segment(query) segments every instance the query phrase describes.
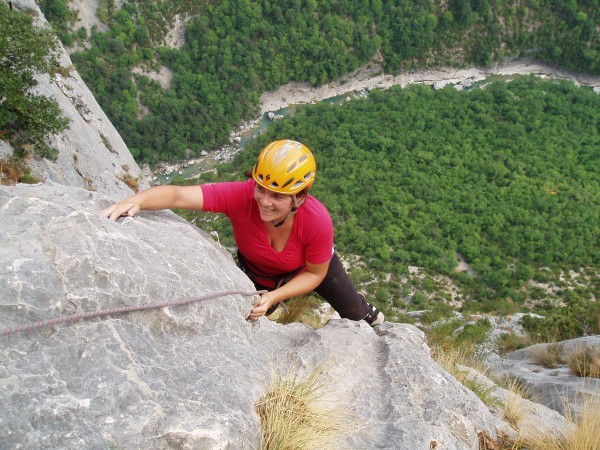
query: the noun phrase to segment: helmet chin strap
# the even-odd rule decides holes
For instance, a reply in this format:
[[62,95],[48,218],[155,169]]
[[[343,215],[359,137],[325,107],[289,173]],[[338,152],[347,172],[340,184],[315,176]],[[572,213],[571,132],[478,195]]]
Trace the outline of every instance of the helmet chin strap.
[[280,222],[272,221],[271,222],[275,228],[279,227],[285,223],[290,216],[296,212],[299,207],[303,204],[305,200],[305,195],[298,203],[296,195],[292,195],[294,205],[288,213]]

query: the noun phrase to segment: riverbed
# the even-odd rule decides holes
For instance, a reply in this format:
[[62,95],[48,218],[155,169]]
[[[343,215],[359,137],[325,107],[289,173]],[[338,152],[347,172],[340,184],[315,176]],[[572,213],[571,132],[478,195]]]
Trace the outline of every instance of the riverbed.
[[577,85],[593,87],[596,92],[600,94],[600,76],[596,76],[564,70],[537,62],[531,59],[510,60],[495,64],[488,68],[471,67],[462,69],[449,68],[408,71],[399,73],[395,75],[384,74],[382,69],[379,65],[371,64],[341,78],[321,86],[313,87],[308,83],[291,83],[281,87],[274,91],[263,93],[260,100],[261,114],[281,109],[291,104],[300,104],[313,103],[350,92],[357,92],[374,89],[386,89],[398,85],[405,87],[410,84],[428,84],[440,89],[449,84],[457,86],[480,82],[492,76],[509,76],[533,74],[553,79],[565,79],[573,81]]
[[263,132],[275,120],[293,114],[297,105],[329,101],[333,103],[340,103],[346,100],[366,95],[373,89],[385,90],[393,86],[405,87],[411,84],[428,84],[438,90],[450,84],[458,89],[468,88],[493,77],[507,77],[532,74],[545,78],[570,80],[579,86],[589,86],[600,95],[600,76],[578,73],[543,64],[531,59],[517,59],[497,63],[488,68],[473,67],[465,68],[447,68],[407,71],[392,75],[384,73],[382,67],[376,64],[370,64],[329,83],[315,87],[307,83],[293,82],[280,87],[276,90],[263,93],[260,100],[260,116],[253,120],[243,124],[231,134],[228,144],[212,151],[204,153],[201,157],[178,164],[167,164],[160,166],[152,175],[147,169],[151,184],[169,183],[173,176],[180,176],[184,178],[195,178],[204,172],[214,170],[214,165],[231,160],[238,153],[256,136]]

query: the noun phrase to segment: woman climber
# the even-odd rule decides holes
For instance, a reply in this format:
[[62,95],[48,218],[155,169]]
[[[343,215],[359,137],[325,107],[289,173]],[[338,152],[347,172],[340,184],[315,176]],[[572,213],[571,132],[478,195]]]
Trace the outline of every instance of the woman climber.
[[322,297],[345,319],[364,320],[372,326],[382,323],[385,319],[383,314],[367,302],[363,294],[357,291],[333,249],[333,228],[329,213],[323,204],[307,193],[316,175],[316,162],[310,150],[301,143],[290,140],[281,140],[270,143],[263,150],[246,182],[222,182],[197,186],[156,186],[133,195],[103,210],[104,217],[115,220],[122,216],[133,216],[142,210],[183,209],[223,213],[230,219],[238,251],[238,259],[240,266],[253,282],[257,290],[265,290],[258,303],[251,311],[248,319],[254,320],[274,312],[280,303],[293,297],[314,291]]

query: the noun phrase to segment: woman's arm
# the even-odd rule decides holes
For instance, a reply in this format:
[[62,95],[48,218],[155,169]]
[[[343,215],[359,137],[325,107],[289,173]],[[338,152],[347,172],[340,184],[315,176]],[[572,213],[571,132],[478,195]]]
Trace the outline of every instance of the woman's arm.
[[157,210],[179,208],[179,209],[202,210],[203,206],[203,196],[202,189],[198,186],[173,186],[156,186],[138,193],[123,200],[103,210],[103,215],[113,221],[124,215],[131,216],[135,215],[141,210],[148,210],[153,211]]
[[321,284],[327,273],[329,266],[329,261],[322,264],[313,264],[306,262],[306,271],[296,276],[287,283],[279,288],[261,295],[260,301],[252,310],[248,318],[253,320],[259,318],[265,314],[270,307],[283,301],[293,297],[311,292]]

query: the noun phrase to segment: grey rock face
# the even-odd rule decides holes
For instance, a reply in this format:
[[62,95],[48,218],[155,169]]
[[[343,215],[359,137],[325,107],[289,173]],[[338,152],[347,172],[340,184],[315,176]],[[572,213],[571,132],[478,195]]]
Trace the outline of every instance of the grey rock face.
[[[285,368],[296,365],[307,372],[326,362],[325,380],[339,403],[354,414],[353,432],[334,442],[330,448],[427,448],[434,439],[442,449],[478,448],[476,430],[487,430],[493,437],[504,425],[469,391],[432,361],[422,333],[412,325],[384,324],[374,330],[362,322],[335,319],[318,331],[299,324],[283,326],[264,318],[252,324],[245,319],[255,299],[249,296],[230,295],[189,304],[95,318],[0,337],[0,447],[5,448],[169,448],[219,449],[230,448],[259,448],[260,432],[254,404],[268,387],[272,364]],[[0,332],[21,323],[98,310],[181,300],[233,289],[253,290],[252,284],[234,264],[230,256],[208,236],[170,212],[147,213],[115,223],[101,217],[100,210],[112,202],[106,196],[79,188],[52,185],[0,187]]]
[[[515,425],[518,430],[520,436],[543,436],[560,441],[568,433],[573,431],[573,423],[557,412],[539,403],[533,402],[499,386],[482,374],[466,366],[460,366],[461,370],[468,372],[473,379],[478,381],[483,386],[489,390],[489,394],[497,399],[500,407],[499,415],[511,415],[511,409],[513,413],[512,421],[519,420]],[[518,417],[515,417],[515,411],[518,412]]]
[[[51,140],[51,144],[60,151],[56,162],[36,158],[29,163],[32,173],[43,180],[115,195],[118,199],[131,194],[131,190],[123,180],[128,178],[137,179],[140,188],[147,188],[149,185],[118,132],[110,122],[89,90],[75,69],[66,51],[60,45],[59,63],[65,76],[58,73],[51,78],[47,76],[37,77],[38,84],[36,93],[53,98],[57,101],[64,115],[70,119],[70,128]],[[29,10],[34,15],[36,23],[41,27],[49,26],[35,2],[28,0],[17,0],[12,2],[16,10]],[[0,156],[6,157],[10,153],[7,148],[0,148]]]

